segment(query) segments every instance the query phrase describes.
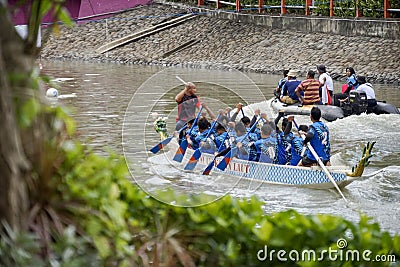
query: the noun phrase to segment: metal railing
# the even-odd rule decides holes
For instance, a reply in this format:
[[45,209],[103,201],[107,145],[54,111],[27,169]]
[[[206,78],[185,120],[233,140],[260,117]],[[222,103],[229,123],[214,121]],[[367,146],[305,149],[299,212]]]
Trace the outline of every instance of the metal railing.
[[353,12],[355,17],[364,17],[363,13],[371,12],[375,11],[383,13],[383,18],[391,18],[393,14],[396,14],[397,18],[400,13],[400,7],[392,7],[390,2],[399,5],[398,0],[383,0],[383,7],[374,10],[360,5],[360,0],[354,0],[354,7],[343,7],[339,5],[347,1],[341,0],[328,0],[324,3],[320,2],[319,3],[312,0],[302,0],[302,4],[287,4],[288,0],[281,0],[279,5],[265,5],[265,0],[258,0],[258,4],[243,4],[244,0],[235,0],[235,2],[220,0],[198,0],[198,6],[204,6],[206,2],[215,3],[217,9],[221,9],[224,6],[234,7],[236,12],[241,12],[247,10],[258,10],[258,13],[262,13],[268,10],[280,10],[279,14],[282,15],[288,14],[292,10],[304,10],[304,15],[311,15],[313,12],[323,8],[329,7],[329,16],[332,17],[338,16],[339,11],[350,10]]

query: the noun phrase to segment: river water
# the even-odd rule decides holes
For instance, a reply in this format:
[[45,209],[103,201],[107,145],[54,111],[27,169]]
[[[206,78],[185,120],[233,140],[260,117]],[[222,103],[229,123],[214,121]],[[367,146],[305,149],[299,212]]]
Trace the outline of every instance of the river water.
[[[96,153],[107,154],[110,149],[125,157],[132,176],[132,182],[136,183],[150,195],[164,202],[180,206],[194,206],[206,204],[228,194],[238,198],[257,197],[265,203],[264,208],[267,213],[293,209],[305,214],[325,213],[342,216],[357,223],[360,211],[370,217],[391,233],[400,233],[400,161],[399,136],[400,115],[367,115],[353,116],[326,124],[330,127],[333,161],[351,166],[355,164],[361,155],[364,143],[376,141],[372,159],[361,180],[355,181],[342,190],[348,203],[334,190],[318,190],[254,183],[222,175],[201,176],[199,169],[190,173],[182,171],[182,166],[172,165],[161,152],[155,156],[147,151],[159,142],[159,136],[153,131],[153,120],[159,116],[167,117],[168,131],[172,133],[177,110],[173,96],[182,89],[182,84],[176,77],[195,82],[202,101],[208,104],[215,114],[220,108],[233,107],[238,101],[249,104],[271,99],[273,89],[280,77],[276,75],[249,73],[244,74],[237,71],[221,71],[198,69],[187,69],[153,66],[131,66],[111,64],[66,62],[52,62],[42,61],[43,73],[52,77],[61,95],[76,94],[76,97],[59,99],[57,103],[69,107],[72,115],[77,120],[77,130],[81,140],[92,148]],[[386,85],[374,85],[378,100],[385,100],[400,108],[400,86]],[[187,195],[187,200],[166,201],[159,192],[165,192],[168,188]],[[258,106],[273,119],[277,115],[265,103]],[[299,123],[309,123],[309,118],[305,116],[295,116]],[[340,91],[341,82],[335,80],[335,90]],[[207,201],[196,197],[200,194],[208,195]]]

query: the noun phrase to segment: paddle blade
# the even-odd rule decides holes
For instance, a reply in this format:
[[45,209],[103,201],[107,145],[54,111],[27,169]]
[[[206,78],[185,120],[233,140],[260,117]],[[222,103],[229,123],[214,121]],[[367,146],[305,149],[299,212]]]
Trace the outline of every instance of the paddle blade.
[[181,144],[176,153],[173,159],[173,160],[178,162],[182,162],[184,155],[186,151],[188,145],[188,141],[185,139],[183,140],[182,140]]
[[200,159],[201,153],[200,149],[196,149],[195,151],[189,160],[184,169],[185,170],[193,170],[197,164],[199,157]]
[[152,148],[149,150],[154,154],[158,152],[164,147],[172,140],[173,136],[171,136],[162,141]]
[[217,168],[223,171],[224,171],[229,164],[232,158],[232,148],[225,156],[217,166]]
[[209,164],[203,172],[202,174],[205,175],[209,175],[215,163],[215,157]]

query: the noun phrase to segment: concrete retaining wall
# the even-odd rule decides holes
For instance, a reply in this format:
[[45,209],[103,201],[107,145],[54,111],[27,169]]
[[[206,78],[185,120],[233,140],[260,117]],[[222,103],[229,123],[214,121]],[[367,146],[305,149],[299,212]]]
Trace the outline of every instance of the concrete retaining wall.
[[276,16],[266,15],[248,14],[209,10],[199,8],[198,11],[203,12],[208,16],[220,19],[236,20],[245,23],[252,23],[258,25],[265,26],[269,29],[275,29],[290,30],[308,33],[316,32],[321,33],[325,33],[350,36],[380,37],[390,39],[400,39],[400,21],[392,20],[377,20],[358,18],[360,19],[351,19],[333,18],[306,16],[299,17],[289,16]]

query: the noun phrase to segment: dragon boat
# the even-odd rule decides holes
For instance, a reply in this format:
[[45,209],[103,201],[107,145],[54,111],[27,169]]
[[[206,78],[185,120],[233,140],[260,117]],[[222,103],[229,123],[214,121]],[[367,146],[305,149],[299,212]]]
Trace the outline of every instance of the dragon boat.
[[[366,100],[366,95],[363,93],[350,92],[350,99],[349,103],[342,104],[341,106],[327,105],[315,105],[320,108],[322,116],[326,121],[332,121],[346,117],[352,115],[358,115],[362,113],[373,113],[378,115],[383,114],[400,114],[399,109],[393,105],[389,103],[378,101],[376,106],[370,110],[368,110]],[[283,111],[288,114],[301,115],[309,115],[313,105],[302,105],[299,103],[292,104],[290,105],[283,103],[276,98],[271,101],[271,108],[276,112]]]
[[[214,160],[214,164],[210,174],[223,175],[228,175],[265,183],[271,184],[300,187],[316,189],[330,189],[335,187],[335,186],[322,168],[318,166],[308,167],[290,166],[244,160],[233,157],[224,171],[217,168],[218,163],[223,160],[223,157],[215,158],[213,154],[202,153],[197,162],[196,166],[192,172],[201,174],[204,169]],[[362,156],[358,163],[351,168],[346,166],[326,166],[326,168],[337,185],[342,188],[354,181],[360,179],[366,166],[368,166],[374,142],[368,144],[364,147]],[[166,135],[158,131],[156,126],[156,131],[159,132],[163,139],[157,147],[156,153],[165,147],[167,148],[164,152],[166,156],[173,165],[184,170],[184,166],[189,162],[195,150],[187,148],[184,154],[182,162],[179,163],[173,160],[175,154],[180,148],[176,137],[171,137],[164,139]],[[156,162],[153,158],[148,161]],[[158,157],[158,154],[153,157]]]

